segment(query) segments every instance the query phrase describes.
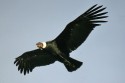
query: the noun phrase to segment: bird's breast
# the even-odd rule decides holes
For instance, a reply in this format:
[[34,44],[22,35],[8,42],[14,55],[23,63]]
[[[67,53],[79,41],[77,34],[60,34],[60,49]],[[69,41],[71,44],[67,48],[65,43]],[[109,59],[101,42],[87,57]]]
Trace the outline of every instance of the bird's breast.
[[45,43],[47,44],[46,47],[46,48],[51,54],[56,55],[60,54],[61,52],[57,45],[54,41],[50,41]]

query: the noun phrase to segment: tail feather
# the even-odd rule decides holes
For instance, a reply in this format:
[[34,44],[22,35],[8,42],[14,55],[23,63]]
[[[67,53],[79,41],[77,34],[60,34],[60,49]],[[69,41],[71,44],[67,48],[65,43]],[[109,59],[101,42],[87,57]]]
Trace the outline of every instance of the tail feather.
[[70,62],[68,63],[64,63],[65,66],[68,71],[71,72],[76,70],[81,67],[82,63],[83,62],[81,62],[69,57],[68,61]]

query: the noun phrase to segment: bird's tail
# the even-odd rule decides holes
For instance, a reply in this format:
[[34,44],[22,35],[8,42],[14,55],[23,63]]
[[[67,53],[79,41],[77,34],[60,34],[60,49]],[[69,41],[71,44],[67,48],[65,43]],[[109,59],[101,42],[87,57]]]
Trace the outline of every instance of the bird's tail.
[[68,58],[68,62],[65,62],[64,64],[67,70],[70,72],[77,70],[79,67],[80,69],[80,67],[82,64],[82,62],[76,60],[70,57]]

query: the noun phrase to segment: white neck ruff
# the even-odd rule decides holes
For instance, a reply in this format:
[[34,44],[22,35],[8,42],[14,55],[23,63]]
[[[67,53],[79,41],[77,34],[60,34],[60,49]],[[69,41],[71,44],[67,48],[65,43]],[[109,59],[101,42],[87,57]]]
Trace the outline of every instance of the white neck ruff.
[[46,48],[47,45],[46,42],[42,42],[43,46],[42,48]]

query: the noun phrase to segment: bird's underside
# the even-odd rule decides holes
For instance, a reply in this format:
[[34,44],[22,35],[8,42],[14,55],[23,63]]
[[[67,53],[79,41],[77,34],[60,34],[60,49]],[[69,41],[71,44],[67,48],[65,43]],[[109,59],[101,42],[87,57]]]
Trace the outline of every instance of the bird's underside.
[[16,64],[17,67],[18,65],[18,70],[25,75],[27,73],[31,72],[35,67],[48,65],[54,63],[56,61],[58,61],[64,64],[67,70],[70,72],[77,70],[82,64],[83,63],[74,59],[69,56],[70,53],[78,48],[86,39],[93,29],[97,26],[102,25],[100,24],[107,21],[100,20],[102,19],[108,17],[104,15],[108,12],[102,12],[102,11],[107,8],[104,8],[101,6],[94,5],[81,15],[73,21],[69,23],[66,27],[55,39],[50,42],[38,43],[37,46],[40,49],[37,49],[23,53],[22,55],[16,58],[14,64]]

